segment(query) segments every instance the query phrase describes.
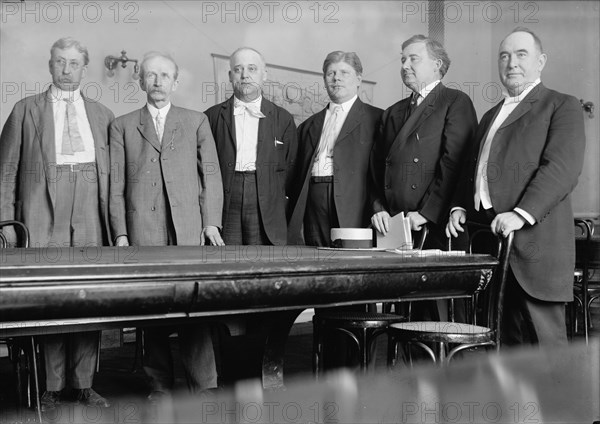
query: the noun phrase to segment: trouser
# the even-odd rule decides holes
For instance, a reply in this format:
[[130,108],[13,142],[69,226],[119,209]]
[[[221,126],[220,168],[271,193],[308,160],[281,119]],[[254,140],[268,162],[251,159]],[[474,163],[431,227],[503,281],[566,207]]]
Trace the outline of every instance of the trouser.
[[[564,306],[564,302],[543,301],[532,297],[524,291],[511,269],[509,269],[505,297],[501,327],[501,342],[507,346],[528,343],[538,344],[543,347],[557,347],[568,344]],[[492,209],[485,210],[481,208],[475,215],[475,220],[489,225],[497,213]]]
[[[304,234],[306,245],[314,246],[331,247],[331,241],[330,230],[339,226],[333,193],[333,176],[328,177],[311,177],[309,188],[304,220]],[[357,223],[358,228],[361,223]]]
[[552,302],[535,299],[522,289],[511,269],[507,281],[507,288],[505,296],[501,337],[503,344],[509,346],[527,343],[538,344],[542,347],[558,347],[567,345],[568,341],[566,325],[564,302]]
[[228,210],[224,218],[223,231],[223,239],[226,245],[266,245],[270,244],[261,220],[260,210],[258,202],[256,173],[253,171],[249,172],[235,172],[233,179]]
[[[96,163],[87,163],[72,166],[57,166],[56,183],[55,218],[49,246],[69,247],[102,246],[102,227],[99,209]],[[45,336],[41,338],[45,357],[46,377],[46,390],[57,391],[64,389],[68,381],[73,389],[91,388],[97,360],[99,332],[87,332]]]
[[174,381],[173,360],[169,340],[169,335],[174,332],[178,333],[181,360],[185,373],[188,389],[192,393],[211,388],[217,387],[217,376],[214,351],[209,324],[191,324],[175,328],[171,327],[165,327],[145,328],[144,333],[144,346],[145,350],[144,369],[150,380],[152,390],[167,392],[173,389]]

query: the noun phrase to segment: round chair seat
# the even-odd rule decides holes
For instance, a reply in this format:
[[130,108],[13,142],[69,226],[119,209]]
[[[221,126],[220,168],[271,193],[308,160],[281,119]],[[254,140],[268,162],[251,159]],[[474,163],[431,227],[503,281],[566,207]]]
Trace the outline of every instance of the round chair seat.
[[390,328],[396,338],[406,341],[457,343],[479,343],[493,339],[494,333],[490,328],[470,324],[451,322],[419,321],[390,324]]
[[314,317],[324,326],[329,327],[333,326],[337,327],[356,328],[384,327],[394,323],[399,323],[407,320],[402,316],[393,314],[381,313],[337,311],[330,311],[324,313],[318,314]]

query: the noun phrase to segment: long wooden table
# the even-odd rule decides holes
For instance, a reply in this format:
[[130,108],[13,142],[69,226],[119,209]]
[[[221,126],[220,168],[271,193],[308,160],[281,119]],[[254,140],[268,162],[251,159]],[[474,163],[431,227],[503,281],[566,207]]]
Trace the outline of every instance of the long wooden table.
[[283,385],[283,353],[288,333],[296,317],[306,308],[426,298],[446,293],[471,293],[485,286],[498,263],[496,259],[487,255],[408,257],[389,252],[332,250],[295,246],[266,246],[174,247],[111,247],[6,249],[0,251],[0,337],[32,335],[133,326],[163,325],[196,319],[218,319],[223,316],[250,313],[268,313],[265,349],[263,360],[263,383],[265,387],[277,387]]

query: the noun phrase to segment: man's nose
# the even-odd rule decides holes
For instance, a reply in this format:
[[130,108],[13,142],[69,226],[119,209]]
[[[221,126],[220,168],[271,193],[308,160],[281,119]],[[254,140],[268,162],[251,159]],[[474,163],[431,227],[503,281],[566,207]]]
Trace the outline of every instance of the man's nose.
[[62,73],[66,75],[67,75],[71,74],[72,70],[71,71],[71,66],[69,64],[65,64],[63,67]]

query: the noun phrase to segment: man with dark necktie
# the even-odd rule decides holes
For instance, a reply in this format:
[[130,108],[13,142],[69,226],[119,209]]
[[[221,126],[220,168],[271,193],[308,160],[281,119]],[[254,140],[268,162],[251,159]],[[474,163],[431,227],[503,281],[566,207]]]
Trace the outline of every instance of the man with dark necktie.
[[[49,67],[53,83],[46,92],[25,98],[16,104],[3,129],[0,139],[0,164],[2,171],[0,186],[0,220],[17,219],[29,228],[31,247],[75,247],[108,245],[110,241],[108,221],[108,196],[109,172],[108,129],[114,117],[111,111],[96,101],[84,97],[79,88],[81,80],[86,76],[89,59],[88,50],[78,41],[71,38],[61,38],[52,45]],[[72,399],[86,405],[108,407],[108,402],[91,388],[97,361],[99,332],[86,332],[63,335],[48,335],[40,338],[45,356],[46,390],[41,399],[42,411],[48,411],[68,398],[64,389],[68,386],[73,390]],[[7,239],[14,241],[16,235],[5,228]]]
[[430,230],[424,247],[447,249],[448,242],[444,230],[449,211],[450,200],[455,190],[464,155],[477,125],[476,113],[469,97],[461,91],[445,87],[441,81],[449,68],[450,60],[443,46],[433,39],[420,35],[415,35],[403,43],[401,75],[404,83],[412,92],[411,96],[393,105],[384,112],[380,134],[373,151],[371,168],[375,187],[371,204],[372,210],[371,222],[376,229],[385,234],[389,229],[390,217],[402,212],[408,217],[413,231],[419,231],[425,223]]

